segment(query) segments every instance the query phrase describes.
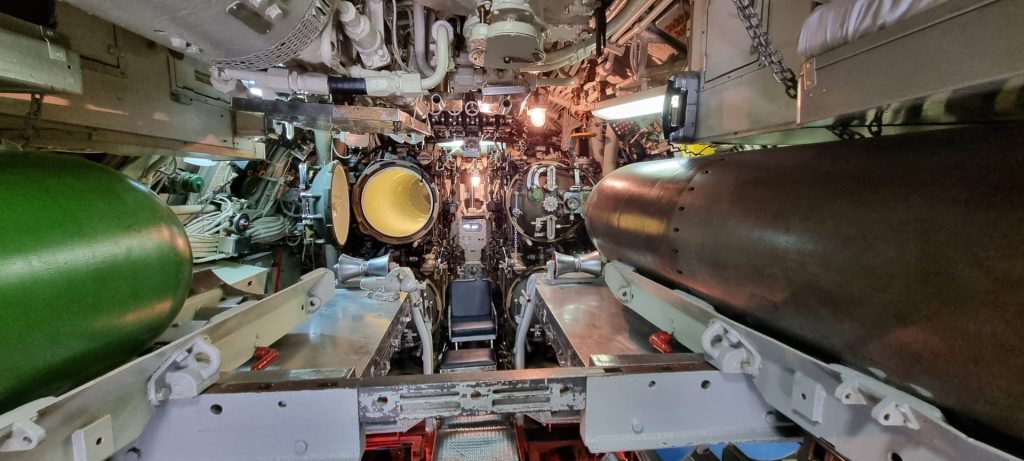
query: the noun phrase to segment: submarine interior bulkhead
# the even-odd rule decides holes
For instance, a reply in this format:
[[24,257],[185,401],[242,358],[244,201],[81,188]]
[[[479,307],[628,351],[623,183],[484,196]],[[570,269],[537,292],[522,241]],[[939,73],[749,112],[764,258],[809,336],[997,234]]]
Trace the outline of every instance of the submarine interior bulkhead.
[[1012,0],[43,0],[0,4],[0,461],[351,460],[470,461],[852,461],[1017,460],[1024,455],[1024,27],[1024,2]]

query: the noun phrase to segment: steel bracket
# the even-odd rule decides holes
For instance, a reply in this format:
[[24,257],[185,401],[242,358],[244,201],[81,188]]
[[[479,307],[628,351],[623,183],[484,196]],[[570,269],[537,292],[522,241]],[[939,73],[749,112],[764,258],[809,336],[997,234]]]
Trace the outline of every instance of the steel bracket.
[[115,452],[114,439],[114,434],[111,415],[107,414],[88,425],[74,431],[71,436],[73,457],[75,461],[102,461],[108,459]]
[[871,412],[871,416],[881,424],[887,426],[903,426],[915,430],[921,428],[908,404],[903,403],[899,403],[892,398],[886,398],[872,408]]
[[717,319],[713,319],[709,323],[708,327],[702,335],[701,342],[707,360],[724,373],[745,373],[756,377],[761,365],[761,357],[751,344],[734,329]]
[[915,412],[934,420],[942,420],[941,410],[914,397],[894,389],[875,379],[843,366],[832,365],[840,374],[842,381],[836,388],[834,395],[841,403],[849,405],[872,405],[870,416],[883,426],[906,427],[913,430],[919,430],[921,426]]
[[[634,289],[635,300],[629,305],[664,331],[676,331],[675,336],[682,344],[700,346],[710,320],[717,319],[738,332],[760,354],[760,369],[752,380],[758,391],[781,417],[788,418],[812,435],[828,444],[830,450],[846,459],[858,460],[903,459],[959,459],[1009,461],[1017,458],[965,435],[949,424],[936,407],[880,380],[881,372],[872,370],[874,377],[841,365],[824,363],[763,334],[732,321],[718,313],[706,302],[685,292],[671,289],[648,279],[616,261],[611,261],[605,271],[625,278]],[[928,389],[919,389],[920,394],[929,395]],[[698,331],[689,325],[701,325]],[[617,284],[609,283],[613,292]],[[738,379],[742,375],[728,374]],[[801,394],[808,396],[805,403]],[[588,402],[592,396],[588,390]]]
[[46,436],[46,430],[35,422],[38,417],[39,410],[44,408],[57,400],[51,396],[35,400],[15,409],[8,413],[0,415],[0,452],[26,451],[35,448]]
[[628,280],[619,272],[620,268],[616,266],[607,266],[604,275],[606,284],[618,300],[627,305],[634,297],[633,290]]
[[335,296],[335,281],[333,277],[321,277],[314,283],[308,292],[305,307],[307,314],[311,314],[316,311]]
[[221,364],[221,359],[219,350],[204,338],[197,338],[189,345],[163,363],[150,378],[147,384],[147,395],[151,405],[158,406],[163,402],[172,399],[191,398],[197,395],[216,381]]
[[[581,434],[587,447],[594,452],[652,449],[718,443],[723,440],[772,441],[785,439],[784,428],[790,424],[786,419],[777,417],[772,407],[765,402],[748,376],[724,373],[716,370],[694,370],[672,373],[629,374],[616,376],[596,376],[587,378],[586,407],[582,415]],[[728,402],[728,411],[721,411],[722,402]]]

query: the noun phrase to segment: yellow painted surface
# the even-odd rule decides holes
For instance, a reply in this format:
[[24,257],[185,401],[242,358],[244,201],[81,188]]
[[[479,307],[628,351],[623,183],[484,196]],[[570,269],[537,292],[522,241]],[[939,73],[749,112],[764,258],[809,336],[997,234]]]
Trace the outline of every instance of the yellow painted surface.
[[330,198],[330,203],[333,233],[339,245],[344,245],[347,240],[350,223],[350,199],[347,178],[347,172],[339,161],[335,165],[332,175]]
[[368,179],[360,197],[363,214],[368,224],[382,234],[392,237],[404,237],[414,234],[427,224],[433,207],[429,186],[415,173],[405,168],[397,167],[390,167],[381,170]]

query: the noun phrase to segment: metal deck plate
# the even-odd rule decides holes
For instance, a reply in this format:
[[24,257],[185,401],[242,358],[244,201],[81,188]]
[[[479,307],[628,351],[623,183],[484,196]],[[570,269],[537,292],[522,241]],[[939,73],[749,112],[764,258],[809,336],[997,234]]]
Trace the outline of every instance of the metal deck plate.
[[484,416],[486,417],[472,417],[452,418],[444,422],[443,427],[438,430],[437,435],[435,459],[442,461],[519,461],[515,429],[503,417]]
[[624,355],[658,353],[648,342],[648,337],[660,330],[632,310],[622,305],[604,284],[576,284],[546,285],[541,283],[537,286],[542,302],[541,319],[555,337],[556,349],[560,361],[570,360],[562,366],[589,366],[593,355]]
[[388,372],[374,367],[379,360],[387,361],[390,357],[390,340],[393,334],[400,334],[402,327],[401,317],[405,317],[407,313],[401,300],[388,302],[371,300],[363,290],[337,289],[335,298],[325,305],[302,324],[271,346],[278,350],[279,356],[268,369],[274,370],[326,369],[353,368],[357,377],[378,375]]

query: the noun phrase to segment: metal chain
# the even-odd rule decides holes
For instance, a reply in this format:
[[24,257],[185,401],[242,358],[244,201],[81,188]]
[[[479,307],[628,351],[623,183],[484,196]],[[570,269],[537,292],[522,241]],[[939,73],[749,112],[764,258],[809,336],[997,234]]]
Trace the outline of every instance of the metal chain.
[[875,111],[874,115],[871,121],[868,123],[867,128],[868,132],[874,137],[882,136],[883,126],[883,121],[884,109],[881,107],[877,107]]
[[834,124],[826,127],[827,130],[840,139],[845,140],[849,140],[865,138],[865,135],[852,129],[848,123],[844,124]]
[[31,141],[34,136],[35,126],[40,118],[43,104],[43,98],[42,94],[36,93],[31,93],[30,100],[29,109],[24,118],[24,137],[27,141]]
[[756,50],[763,64],[770,69],[775,80],[784,85],[786,94],[792,99],[796,99],[798,87],[797,80],[793,70],[785,65],[782,53],[774,46],[768,33],[762,30],[762,21],[760,15],[755,9],[755,0],[733,0],[739,17]]
[[[851,121],[837,121],[830,126],[824,127],[840,139],[846,140],[866,138],[863,133],[856,131],[851,128]],[[883,123],[884,107],[877,107],[872,118],[864,127],[870,136],[877,137],[883,135]]]

